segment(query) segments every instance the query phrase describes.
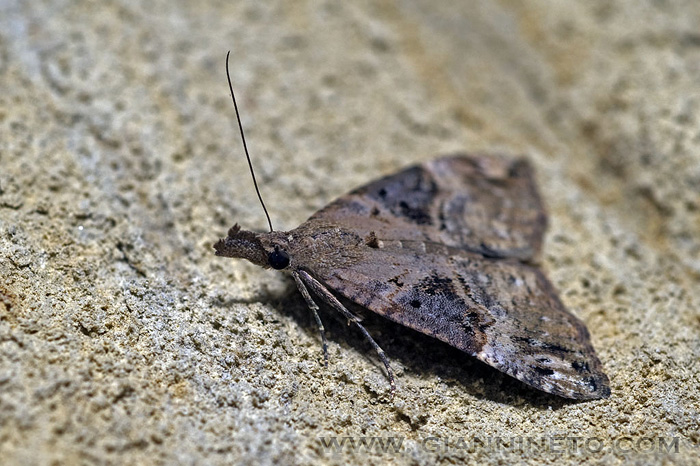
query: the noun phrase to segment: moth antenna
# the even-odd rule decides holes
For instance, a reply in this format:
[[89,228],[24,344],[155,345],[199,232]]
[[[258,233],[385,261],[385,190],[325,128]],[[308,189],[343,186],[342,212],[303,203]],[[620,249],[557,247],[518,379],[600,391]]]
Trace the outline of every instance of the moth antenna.
[[244,149],[249,167],[256,192],[265,214],[271,232],[274,231],[269,214],[267,210],[260,192],[248,150],[240,117],[232,85],[229,69],[229,59],[230,51],[228,51],[226,58],[226,72],[229,86],[240,132],[242,139]]

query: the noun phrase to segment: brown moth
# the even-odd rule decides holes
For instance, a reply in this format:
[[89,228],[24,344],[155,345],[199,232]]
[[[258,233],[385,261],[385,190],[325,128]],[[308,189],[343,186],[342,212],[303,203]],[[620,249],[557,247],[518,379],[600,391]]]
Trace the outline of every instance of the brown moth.
[[337,299],[338,295],[391,320],[452,345],[503,372],[545,392],[572,399],[596,399],[610,396],[609,381],[593,348],[585,324],[565,309],[555,290],[536,263],[546,226],[546,215],[535,184],[532,168],[526,160],[482,155],[454,155],[413,166],[359,188],[327,205],[294,230],[257,233],[231,227],[227,237],[215,243],[216,255],[246,259],[260,267],[289,271],[315,318],[322,336],[324,353],[327,358],[325,335],[313,295],[356,325],[376,349],[385,366],[394,393],[394,377],[386,356],[355,316]]

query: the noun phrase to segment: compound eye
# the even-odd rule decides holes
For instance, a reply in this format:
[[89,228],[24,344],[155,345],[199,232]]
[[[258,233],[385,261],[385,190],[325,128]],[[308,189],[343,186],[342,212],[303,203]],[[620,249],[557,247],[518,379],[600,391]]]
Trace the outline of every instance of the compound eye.
[[275,246],[275,250],[268,255],[268,262],[271,267],[275,269],[280,270],[285,268],[289,266],[290,262],[290,258],[288,254],[284,251],[280,250],[278,246]]

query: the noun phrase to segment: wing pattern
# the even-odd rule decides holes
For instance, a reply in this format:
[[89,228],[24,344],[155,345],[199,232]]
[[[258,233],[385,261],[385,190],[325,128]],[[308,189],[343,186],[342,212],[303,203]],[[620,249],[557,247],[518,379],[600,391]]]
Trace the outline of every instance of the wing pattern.
[[551,284],[538,267],[532,264],[541,247],[546,219],[530,166],[526,161],[499,158],[451,156],[413,167],[364,186],[333,202],[290,233],[290,237],[309,238],[295,253],[296,266],[305,270],[333,291],[391,320],[437,338],[538,389],[569,398],[590,399],[610,396],[609,382],[591,344],[586,326],[564,307]]

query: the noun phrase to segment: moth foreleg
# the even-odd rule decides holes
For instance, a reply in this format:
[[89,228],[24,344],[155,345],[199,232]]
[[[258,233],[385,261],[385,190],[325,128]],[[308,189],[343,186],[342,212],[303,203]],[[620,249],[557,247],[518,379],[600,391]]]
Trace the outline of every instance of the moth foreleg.
[[310,309],[315,320],[322,339],[322,347],[324,359],[324,366],[328,367],[328,356],[327,341],[325,333],[325,329],[318,313],[318,306],[312,298],[305,285],[296,272],[291,272],[298,288],[305,300],[309,309]]
[[[384,352],[361,323],[359,318],[350,312],[326,287],[311,276],[306,272],[301,270],[293,273],[298,286],[301,280],[302,286],[299,286],[300,290],[305,290],[304,285],[308,286],[312,291],[331,307],[348,319],[348,323],[352,323],[356,325],[375,350],[386,368],[391,388],[391,395],[393,399],[396,389],[393,371]],[[312,301],[309,295],[309,300]]]

